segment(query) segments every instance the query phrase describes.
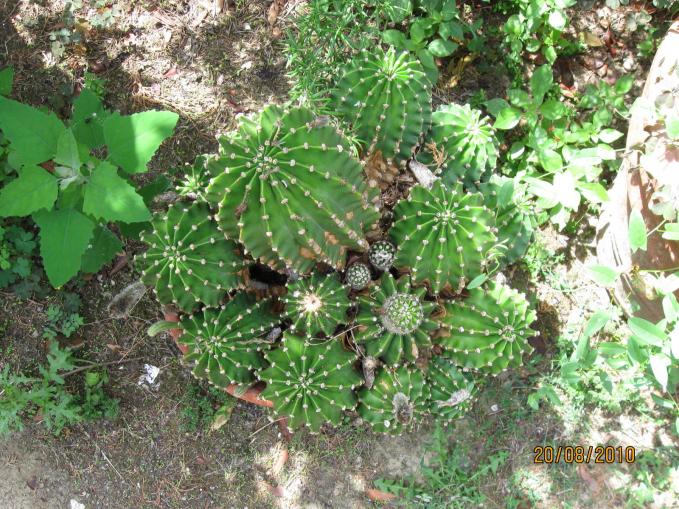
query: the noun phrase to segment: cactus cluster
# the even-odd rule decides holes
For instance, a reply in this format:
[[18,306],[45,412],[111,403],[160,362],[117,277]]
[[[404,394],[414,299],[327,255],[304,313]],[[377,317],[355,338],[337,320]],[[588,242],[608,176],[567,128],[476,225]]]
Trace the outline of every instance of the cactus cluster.
[[152,287],[156,297],[162,304],[172,304],[189,313],[201,303],[210,306],[217,306],[221,301],[227,292],[242,286],[242,273],[245,263],[235,243],[226,239],[213,221],[207,206],[200,204],[179,204],[170,207],[165,216],[152,220],[152,233],[142,234],[141,238],[149,245],[149,249],[136,259],[140,264],[144,283]]
[[343,410],[354,409],[357,401],[353,390],[361,384],[361,379],[352,365],[356,360],[356,355],[345,350],[340,342],[332,340],[317,344],[312,344],[297,336],[286,333],[279,347],[268,351],[265,355],[269,367],[259,372],[257,377],[268,384],[260,396],[273,402],[275,416],[280,417],[287,417],[290,429],[305,425],[315,432],[319,431],[322,424],[327,423],[334,425],[340,424]]
[[207,190],[207,199],[210,204],[219,206],[217,219],[226,236],[241,243],[251,256],[277,269],[289,268],[308,274],[319,260],[335,268],[343,267],[347,249],[361,250],[368,248],[364,235],[378,219],[378,212],[371,202],[368,189],[363,179],[361,165],[352,157],[349,142],[330,125],[318,125],[312,112],[302,108],[286,110],[270,105],[255,117],[241,117],[238,130],[233,136],[221,138],[221,156],[208,161],[208,170],[213,176]]
[[495,375],[510,368],[515,368],[521,365],[523,356],[533,351],[528,339],[538,333],[529,328],[536,318],[536,314],[522,294],[502,284],[490,283],[487,290],[480,288],[472,289],[465,300],[448,303],[442,323],[446,333],[438,340],[446,350],[445,355],[465,370],[472,370]]
[[351,124],[358,137],[366,142],[365,153],[370,154],[379,150],[388,163],[394,161],[403,163],[412,156],[428,129],[431,121],[432,86],[417,58],[407,52],[397,52],[392,48],[385,52],[379,48],[369,51],[365,50],[349,62],[333,94],[336,110],[341,117]]
[[288,284],[287,293],[283,300],[285,304],[285,316],[292,321],[290,331],[295,334],[303,334],[309,337],[315,337],[319,335],[330,336],[334,332],[338,325],[347,322],[347,312],[351,304],[348,297],[348,290],[341,282],[337,273],[322,275],[314,272],[309,278],[301,278],[294,282]]
[[458,183],[451,191],[442,182],[436,181],[430,190],[418,185],[412,188],[407,199],[400,201],[394,209],[394,223],[389,234],[398,247],[395,263],[396,269],[410,270],[414,283],[427,283],[435,293],[447,289],[460,292],[470,280],[483,273],[491,257],[491,250],[496,242],[493,214],[484,204],[481,193],[466,193]]
[[449,184],[461,182],[468,188],[473,188],[488,177],[496,165],[499,150],[494,128],[490,124],[489,118],[482,115],[480,111],[472,108],[468,105],[449,104],[441,106],[432,116],[432,125],[422,150],[418,155],[418,161],[434,167],[436,173],[441,175],[444,181]]

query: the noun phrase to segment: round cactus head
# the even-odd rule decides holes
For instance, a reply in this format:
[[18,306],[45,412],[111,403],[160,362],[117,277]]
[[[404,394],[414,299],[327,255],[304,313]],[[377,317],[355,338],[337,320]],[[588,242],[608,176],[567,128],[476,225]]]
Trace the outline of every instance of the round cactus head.
[[371,282],[371,273],[369,267],[363,263],[357,262],[348,267],[346,271],[345,278],[346,283],[354,290],[362,290]]
[[206,189],[209,181],[210,175],[206,165],[207,158],[204,156],[198,156],[193,165],[188,165],[182,179],[176,188],[177,194],[199,201],[205,201]]
[[473,188],[488,177],[497,164],[498,152],[498,142],[488,117],[482,116],[481,112],[466,105],[449,104],[441,106],[432,116],[432,127],[425,142],[424,147],[417,157],[420,162],[435,167],[435,173],[440,174],[445,182],[452,185],[461,182],[468,188]]
[[286,110],[270,105],[254,118],[241,117],[238,132],[221,139],[221,156],[207,162],[212,177],[207,192],[207,202],[220,205],[217,218],[227,237],[241,242],[249,254],[276,269],[290,268],[302,273],[309,273],[318,261],[336,268],[343,266],[347,249],[364,250],[368,247],[363,235],[374,225],[379,216],[375,208],[359,162],[352,157],[349,142],[331,126],[317,124],[313,112],[302,108]]
[[490,283],[487,291],[479,287],[469,291],[469,296],[463,301],[452,302],[446,305],[446,311],[442,325],[448,331],[438,340],[445,348],[445,355],[465,370],[474,370],[495,375],[509,368],[521,366],[523,355],[533,351],[527,340],[538,333],[529,328],[536,317],[536,313],[523,295],[508,287],[497,283]]
[[403,360],[414,362],[420,355],[420,350],[431,346],[430,334],[438,328],[438,323],[431,316],[437,307],[436,303],[424,301],[425,288],[411,289],[408,276],[404,276],[397,281],[388,273],[383,273],[378,285],[373,286],[369,295],[360,295],[359,300],[359,309],[355,334],[356,341],[365,345],[367,355],[380,358],[388,365],[394,365]]
[[368,255],[370,263],[378,270],[385,271],[391,268],[394,262],[396,255],[396,247],[391,242],[384,240],[380,240],[375,242],[370,246],[369,255]]
[[355,353],[344,350],[340,341],[333,340],[322,343],[312,344],[299,337],[286,333],[279,347],[271,350],[264,355],[271,366],[257,373],[259,378],[268,384],[262,393],[262,397],[272,401],[274,405],[274,412],[277,417],[287,417],[289,427],[294,428],[305,425],[315,432],[319,431],[322,424],[329,423],[336,426],[340,424],[343,410],[353,409],[357,402],[353,392],[354,388],[361,384],[361,378],[351,365],[357,360]]
[[149,234],[142,234],[142,239],[149,245],[149,249],[137,259],[141,267],[143,282],[152,287],[157,298],[163,304],[174,304],[184,311],[190,312],[201,303],[211,306],[217,306],[228,291],[241,287],[244,262],[235,243],[225,239],[210,215],[208,207],[203,204],[178,204],[171,207],[165,216],[152,221],[153,232]]
[[269,344],[265,336],[280,320],[270,312],[271,303],[267,301],[255,302],[254,298],[242,293],[219,308],[207,308],[198,313],[183,317],[179,325],[184,332],[178,343],[188,346],[188,350],[185,359],[190,363],[196,363],[192,373],[198,378],[205,378],[214,385],[224,388],[233,383],[244,384],[254,380],[253,371],[261,368],[263,364],[261,350]]
[[348,291],[342,283],[336,273],[325,275],[314,273],[309,278],[301,278],[294,282],[288,284],[288,292],[284,298],[285,308],[285,315],[292,320],[291,331],[296,334],[306,334],[309,338],[322,334],[328,337],[333,333],[338,325],[347,321],[347,312],[351,304],[347,296]]
[[377,375],[371,388],[364,388],[359,391],[358,396],[360,403],[358,409],[359,415],[372,426],[375,431],[394,434],[400,434],[413,428],[427,412],[429,389],[425,382],[422,372],[402,366],[395,369],[382,369]]
[[394,160],[401,163],[410,158],[430,125],[431,109],[431,85],[418,59],[406,52],[398,53],[391,47],[386,53],[377,47],[362,52],[349,63],[333,94],[335,99],[337,113],[352,125],[359,138],[367,142],[365,153],[369,154],[380,151],[389,164]]
[[475,193],[465,193],[460,183],[450,190],[438,180],[430,190],[418,185],[412,188],[407,199],[400,201],[394,209],[395,221],[389,233],[392,239],[399,247],[394,265],[401,270],[410,270],[414,283],[427,282],[435,294],[445,289],[460,292],[470,280],[483,273],[496,240],[492,213],[484,204],[482,195]]
[[447,423],[464,416],[471,408],[478,392],[478,388],[470,376],[458,369],[452,361],[441,356],[436,356],[430,362],[427,369],[426,379],[431,393],[429,409],[431,414],[436,418]]

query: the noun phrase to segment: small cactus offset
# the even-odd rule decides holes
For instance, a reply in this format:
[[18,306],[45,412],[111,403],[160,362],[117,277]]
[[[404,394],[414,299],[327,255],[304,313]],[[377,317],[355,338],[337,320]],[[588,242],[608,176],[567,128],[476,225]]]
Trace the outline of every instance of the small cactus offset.
[[336,272],[326,275],[314,273],[309,277],[300,279],[288,285],[287,295],[283,299],[285,306],[285,316],[293,321],[289,330],[295,334],[304,334],[308,337],[314,337],[320,335],[330,336],[339,324],[347,322],[347,312],[351,305],[348,296],[348,290],[341,282]]
[[413,284],[427,282],[436,294],[444,289],[460,292],[470,280],[483,273],[492,255],[492,249],[496,241],[493,214],[484,204],[482,195],[478,193],[466,193],[459,183],[450,190],[438,180],[430,190],[418,185],[412,188],[407,199],[400,201],[394,209],[394,223],[389,233],[391,238],[399,247],[394,264],[396,268],[411,271]]
[[413,362],[420,356],[421,350],[431,347],[431,333],[440,326],[431,316],[438,306],[433,302],[426,302],[422,299],[426,293],[426,288],[411,289],[409,276],[403,276],[397,281],[388,273],[384,273],[378,283],[372,287],[370,294],[359,296],[359,311],[356,319],[358,327],[355,333],[355,338],[358,343],[364,344],[368,356],[379,357],[388,365],[394,365],[403,360]]
[[202,303],[209,306],[217,306],[228,291],[241,287],[244,262],[235,243],[225,239],[214,222],[207,205],[201,204],[187,205],[182,203],[172,206],[162,218],[156,218],[152,221],[153,233],[142,234],[141,238],[151,247],[136,260],[140,263],[143,282],[152,287],[157,299],[164,304],[174,304],[187,313]]
[[198,201],[206,201],[206,191],[210,176],[207,167],[207,158],[204,156],[198,156],[193,165],[188,165],[182,181],[176,187],[177,194]]
[[361,377],[352,365],[357,359],[355,353],[344,350],[340,341],[328,341],[317,344],[312,344],[299,337],[286,333],[279,347],[264,354],[270,366],[258,373],[258,378],[268,384],[260,396],[273,402],[275,417],[288,417],[288,427],[293,428],[305,425],[315,432],[319,431],[322,424],[329,423],[335,426],[341,424],[342,412],[354,408],[357,403],[353,390],[361,384]]
[[349,266],[346,271],[345,278],[345,282],[354,290],[361,290],[370,284],[371,278],[371,273],[369,267],[363,263],[357,262]]
[[478,391],[477,387],[469,375],[458,369],[452,361],[441,356],[436,356],[429,363],[426,376],[431,395],[429,409],[431,414],[436,418],[447,423],[464,416],[471,408]]
[[402,366],[395,369],[384,368],[378,373],[371,388],[364,388],[359,391],[358,396],[360,403],[358,409],[359,415],[372,426],[373,430],[385,433],[400,434],[413,428],[427,412],[428,408],[429,389],[425,382],[424,376],[420,370]]
[[489,209],[495,212],[495,222],[497,230],[498,244],[498,249],[501,254],[502,266],[511,265],[523,257],[532,241],[536,227],[535,214],[529,202],[521,191],[517,189],[514,180],[507,177],[493,176],[489,182],[482,184],[479,188]]
[[213,176],[207,190],[208,203],[219,204],[218,221],[228,238],[241,242],[249,254],[276,269],[290,268],[302,273],[309,273],[319,261],[336,268],[342,267],[347,249],[364,250],[368,247],[363,235],[374,225],[379,215],[371,201],[360,163],[352,157],[350,144],[332,126],[316,124],[313,112],[302,108],[286,110],[270,105],[253,118],[241,117],[238,132],[221,139],[221,156],[208,162],[208,170]]
[[183,317],[180,324],[184,332],[178,342],[189,347],[185,358],[187,362],[194,363],[193,374],[198,378],[205,378],[214,385],[224,388],[232,383],[243,384],[254,380],[253,372],[263,367],[263,357],[260,351],[270,345],[265,336],[280,320],[270,312],[271,303],[267,301],[255,302],[254,298],[242,293],[219,308],[207,308],[201,312]]
[[481,112],[466,105],[449,104],[442,106],[432,114],[432,127],[417,160],[425,164],[435,166],[435,173],[440,174],[445,182],[451,184],[462,182],[468,188],[473,188],[487,178],[496,165],[499,151],[494,129],[491,125],[488,117],[482,116]]
[[371,264],[379,271],[387,271],[392,267],[396,254],[396,248],[391,242],[384,240],[379,240],[370,246],[368,257]]
[[403,163],[411,157],[430,125],[432,95],[430,82],[417,58],[406,52],[397,52],[391,47],[386,53],[378,47],[358,54],[348,65],[333,94],[338,114],[352,124],[357,136],[367,143],[365,154],[371,154],[379,150],[387,162]]
[[446,305],[446,313],[442,321],[446,333],[438,340],[445,349],[444,354],[464,370],[472,370],[495,375],[510,368],[515,368],[522,364],[523,355],[531,353],[533,349],[528,342],[529,338],[538,333],[529,328],[536,318],[536,313],[522,294],[502,284],[490,283],[488,290],[477,288],[470,291],[468,296],[464,301],[452,302]]

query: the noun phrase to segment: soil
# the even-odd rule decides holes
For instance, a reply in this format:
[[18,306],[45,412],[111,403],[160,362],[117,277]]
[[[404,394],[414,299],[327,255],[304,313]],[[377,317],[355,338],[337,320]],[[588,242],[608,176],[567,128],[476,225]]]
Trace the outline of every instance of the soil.
[[[145,330],[162,315],[159,306],[147,294],[125,319],[112,319],[106,308],[114,296],[138,277],[130,264],[112,275],[111,266],[76,289],[82,297],[86,324],[70,342],[77,356],[96,362],[121,362],[111,367],[107,392],[120,401],[120,415],[111,421],[101,420],[64,429],[60,436],[51,436],[38,423],[0,443],[0,508],[32,509],[77,507],[122,509],[131,508],[374,508],[364,492],[377,479],[419,478],[432,428],[429,422],[413,433],[397,437],[375,435],[353,415],[345,427],[317,435],[299,432],[287,443],[262,408],[238,402],[228,423],[217,431],[186,432],[183,413],[188,386],[196,383],[182,362],[179,350],[166,333],[150,339]],[[286,101],[285,61],[276,28],[285,33],[302,1],[287,1],[272,27],[267,20],[271,1],[225,2],[226,10],[214,15],[212,1],[151,0],[115,2],[122,11],[109,28],[79,27],[81,40],[67,44],[64,55],[57,59],[51,52],[50,32],[63,27],[64,3],[0,0],[0,66],[13,65],[16,71],[14,98],[64,112],[69,98],[82,86],[85,71],[107,80],[106,100],[110,107],[127,113],[152,108],[172,109],[181,115],[174,137],[162,146],[146,178],[180,167],[200,154],[217,150],[216,134],[234,127],[236,114],[259,110],[265,103]],[[529,472],[544,496],[535,507],[559,507],[564,496],[576,507],[618,508],[622,503],[614,485],[607,482],[610,468],[599,464],[586,473],[532,463],[533,447],[553,441],[599,443],[615,438],[620,443],[650,448],[655,431],[647,422],[619,422],[604,415],[592,415],[588,422],[570,422],[568,416],[526,411],[527,376],[546,365],[533,362],[514,378],[499,377],[484,393],[472,412],[450,430],[450,443],[466,444],[470,468],[488,451],[508,450],[510,460],[482,487],[489,507],[502,507],[519,470]],[[583,266],[592,254],[591,228],[568,237],[551,233],[546,237],[556,251],[566,254],[559,278],[572,286],[565,292],[544,283],[533,284],[519,268],[505,275],[539,304],[537,355],[549,356],[566,325],[580,322],[587,312],[609,305],[609,295],[582,281]],[[22,301],[0,292],[1,368],[29,370],[45,361],[44,314],[48,302]],[[470,66],[461,77],[464,85],[450,97],[469,98],[477,83],[498,85],[489,69],[485,74]],[[145,363],[161,368],[155,385],[138,384]],[[589,30],[601,32],[601,26],[590,20]],[[610,67],[621,66],[626,56],[616,58]],[[140,247],[127,245],[128,257]],[[581,15],[577,23],[587,23],[588,16]]]

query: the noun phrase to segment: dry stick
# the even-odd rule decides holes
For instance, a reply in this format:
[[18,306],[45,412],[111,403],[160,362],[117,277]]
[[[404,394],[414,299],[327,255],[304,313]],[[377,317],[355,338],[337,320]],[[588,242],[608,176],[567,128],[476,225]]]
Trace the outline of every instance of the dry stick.
[[123,482],[127,483],[126,479],[125,479],[109,459],[105,453],[100,447],[96,441],[91,437],[87,431],[83,429],[84,430],[82,430],[85,434],[94,444],[97,449],[102,455],[103,457],[106,461],[120,478]]
[[121,364],[143,359],[140,357],[128,359],[123,359],[116,361],[112,361],[104,363],[97,363],[85,366],[82,366],[64,374],[65,375],[60,375],[64,378],[82,371],[99,367],[102,367],[112,365]]

